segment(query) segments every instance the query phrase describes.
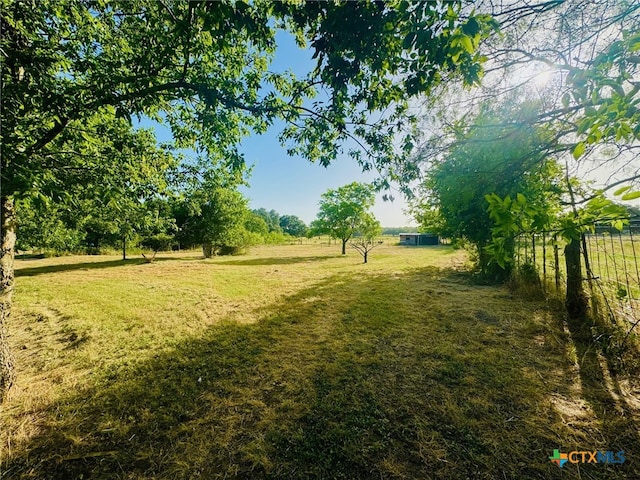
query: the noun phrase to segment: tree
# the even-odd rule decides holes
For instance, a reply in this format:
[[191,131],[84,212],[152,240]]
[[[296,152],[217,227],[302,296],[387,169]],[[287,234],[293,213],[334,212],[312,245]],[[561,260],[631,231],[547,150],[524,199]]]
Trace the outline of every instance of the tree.
[[[178,159],[167,147],[157,145],[152,131],[147,129],[132,129],[126,120],[116,117],[114,112],[106,112],[100,116],[92,117],[84,126],[75,125],[66,136],[60,136],[51,142],[57,150],[51,161],[53,166],[62,161],[67,167],[55,175],[43,176],[39,181],[39,190],[31,195],[32,200],[45,204],[64,212],[72,228],[82,229],[83,225],[92,226],[95,248],[101,239],[108,239],[109,246],[122,249],[123,259],[126,259],[126,243],[133,240],[153,221],[154,212],[149,210],[148,205],[167,193],[170,173],[177,167]],[[118,243],[111,241],[115,235],[118,239]],[[22,202],[29,201],[30,196],[26,196]],[[77,132],[75,127],[83,129]]]
[[[555,132],[559,155],[564,152],[568,176],[581,167],[583,171],[599,169],[600,177],[610,180],[599,187],[610,191],[625,182],[640,180],[640,171],[635,160],[640,131],[637,127],[640,116],[637,109],[640,93],[637,78],[640,63],[637,52],[640,47],[640,4],[621,0],[525,2],[499,2],[484,0],[473,4],[473,8],[492,15],[500,24],[499,32],[482,43],[480,50],[487,58],[482,91],[473,90],[466,95],[454,84],[440,84],[439,106],[444,106],[444,111],[430,118],[430,127],[437,129],[440,122],[451,125],[475,113],[479,104],[488,99],[498,102],[516,87],[525,87],[530,95],[535,95],[544,105],[537,116],[528,120],[532,127],[551,126]],[[594,192],[585,191],[585,196],[575,195],[576,206],[588,201]]]
[[151,250],[151,256],[147,257],[143,251],[142,255],[143,257],[149,264],[154,261],[156,256],[159,251],[165,251],[170,249],[175,239],[173,236],[165,233],[153,234],[155,235],[146,236],[141,240],[140,245],[145,249]]
[[187,239],[188,243],[201,244],[205,258],[209,258],[219,253],[245,247],[247,242],[247,237],[244,225],[248,212],[247,201],[240,192],[234,189],[217,185],[205,184],[199,189],[190,193],[186,200],[189,215],[182,227],[183,238]]
[[280,224],[280,215],[274,210],[267,211],[264,207],[259,209],[253,210],[254,214],[260,217],[264,220],[268,227],[268,232],[272,232],[281,233],[282,231]]
[[[601,172],[598,176],[608,179],[604,184],[582,192],[574,191],[568,179],[566,187],[569,192],[565,199],[569,207],[560,220],[563,236],[566,240],[565,254],[567,274],[565,303],[570,317],[583,319],[587,310],[587,298],[583,291],[581,255],[589,265],[583,247],[587,220],[620,223],[619,213],[610,201],[602,197],[602,191],[612,191],[623,185],[637,184],[640,176],[637,160],[640,114],[637,106],[640,99],[640,85],[637,81],[640,63],[637,53],[640,46],[640,3],[614,0],[605,0],[598,2],[548,2],[538,5],[532,4],[494,13],[506,28],[505,37],[510,44],[498,42],[490,55],[495,63],[494,69],[529,66],[546,69],[554,78],[552,95],[548,95],[546,108],[532,124],[552,124],[557,132],[558,144],[563,146],[566,167],[565,178],[569,179],[571,172],[581,167],[591,172],[597,169]],[[517,21],[523,16],[530,18],[526,23]],[[536,34],[536,29],[544,30],[545,34]],[[633,197],[636,193],[626,193],[627,197]]]
[[[41,181],[67,174],[72,161],[82,169],[91,152],[60,150],[60,144],[74,144],[74,138],[85,136],[89,142],[102,137],[84,126],[107,115],[129,120],[133,115],[146,116],[168,123],[178,147],[195,147],[229,170],[242,170],[244,163],[236,145],[250,132],[264,132],[277,118],[287,123],[280,139],[291,144],[290,151],[326,165],[337,157],[347,140],[361,147],[348,152],[366,168],[378,167],[380,171],[390,171],[404,157],[394,150],[394,134],[407,124],[408,97],[429,91],[437,83],[459,74],[469,83],[479,80],[481,59],[475,49],[494,26],[487,15],[462,14],[462,2],[450,2],[445,10],[440,4],[403,2],[388,5],[381,2],[169,2],[150,0],[41,0],[29,2],[6,0],[0,13],[2,65],[2,190],[0,197],[1,248],[0,263],[0,401],[12,382],[12,361],[5,336],[14,285],[15,199],[32,194],[46,195]],[[298,79],[289,72],[273,72],[268,68],[275,51],[275,34],[282,29],[293,34],[302,48],[310,44],[318,65],[306,78]],[[315,97],[321,85],[328,94],[311,106],[306,100]],[[373,123],[371,112],[388,112]]]
[[362,214],[358,228],[350,242],[350,246],[358,251],[363,257],[363,263],[368,263],[368,253],[374,248],[379,245],[377,238],[383,232],[380,223],[371,214],[365,213]]
[[108,222],[112,224],[117,234],[119,241],[123,260],[127,260],[127,247],[128,243],[135,240],[137,235],[149,229],[157,218],[145,202],[124,195],[122,196],[115,196],[110,199],[105,206]]
[[297,237],[302,237],[306,235],[307,231],[307,227],[305,223],[298,217],[294,215],[285,215],[280,218],[280,226],[283,232],[292,236]]
[[30,198],[26,198],[16,202],[16,209],[18,213],[17,238],[16,249],[21,250],[33,250],[71,253],[81,250],[84,245],[86,233],[75,225],[74,219],[59,205]]
[[176,234],[177,228],[176,221],[172,214],[172,206],[170,202],[170,198],[164,198],[160,197],[146,200],[143,205],[145,213],[144,219],[139,225],[138,235],[139,237],[139,245],[144,249],[148,249],[153,252],[151,257],[147,257],[143,252],[142,256],[149,262],[153,262],[158,252],[171,249],[176,242]]
[[[543,69],[554,76],[554,95],[549,98],[548,108],[539,115],[538,122],[552,122],[565,125],[560,134],[572,136],[568,146],[577,158],[586,153],[589,145],[611,141],[627,143],[633,138],[639,139],[640,131],[637,127],[640,116],[635,106],[640,98],[640,90],[636,78],[640,64],[637,54],[640,44],[640,7],[637,3],[617,0],[562,2],[546,2],[539,4],[506,5],[496,8],[490,0],[478,8],[491,12],[501,24],[502,35],[497,36],[483,46],[494,71],[534,68]],[[528,80],[534,80],[537,72],[533,71]],[[529,18],[528,22],[520,22],[521,18]]]
[[310,223],[307,233],[307,238],[311,238],[315,236],[319,237],[327,232],[324,227],[323,222],[317,218]]
[[334,190],[330,189],[322,195],[319,204],[320,208],[316,223],[312,224],[316,232],[328,234],[342,241],[342,255],[346,255],[346,244],[360,226],[364,216],[373,205],[375,201],[374,188],[370,185],[354,182]]
[[267,223],[262,216],[254,212],[256,211],[252,211],[247,214],[246,219],[244,225],[247,231],[255,233],[259,235],[263,238],[268,235],[269,231],[269,227]]
[[496,278],[506,278],[513,262],[513,235],[504,237],[499,257],[488,247],[492,241],[495,222],[488,212],[489,203],[486,197],[492,194],[500,198],[508,196],[515,199],[519,195],[527,198],[530,206],[547,210],[549,214],[559,209],[561,191],[561,171],[551,154],[555,144],[551,132],[541,128],[533,129],[527,126],[527,117],[535,116],[537,109],[536,105],[507,103],[499,106],[485,105],[479,115],[468,125],[462,126],[455,134],[457,140],[438,156],[429,158],[425,181],[422,185],[423,198],[414,203],[413,208],[417,219],[423,221],[422,227],[445,237],[465,239],[474,245],[483,274]]

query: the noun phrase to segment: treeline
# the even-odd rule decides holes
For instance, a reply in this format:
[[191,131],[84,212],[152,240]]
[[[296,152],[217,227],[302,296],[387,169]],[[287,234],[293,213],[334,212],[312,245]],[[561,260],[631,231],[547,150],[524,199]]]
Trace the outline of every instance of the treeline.
[[127,208],[123,208],[122,202],[95,199],[82,201],[71,199],[67,202],[45,202],[29,197],[19,200],[16,207],[19,213],[17,250],[23,251],[45,252],[51,254],[99,254],[119,250],[125,259],[128,251],[156,252],[169,250],[202,248],[205,256],[242,253],[249,246],[260,244],[282,244],[307,235],[309,230],[303,220],[294,215],[281,215],[276,211],[263,208],[249,210],[247,199],[233,188],[219,187],[201,190],[195,193],[158,197],[129,203]]
[[417,227],[384,227],[382,231],[382,235],[393,236],[399,235],[401,233],[418,233],[422,230]]

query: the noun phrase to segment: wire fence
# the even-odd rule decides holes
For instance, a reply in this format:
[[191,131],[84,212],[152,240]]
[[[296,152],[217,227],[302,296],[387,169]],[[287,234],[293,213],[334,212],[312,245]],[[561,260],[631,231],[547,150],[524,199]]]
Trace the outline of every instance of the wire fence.
[[[621,232],[607,225],[594,224],[594,232],[583,235],[581,243],[582,270],[585,288],[592,300],[592,307],[615,323],[627,322],[631,329],[640,322],[640,217],[635,217]],[[527,281],[538,281],[547,293],[565,294],[566,268],[564,253],[564,242],[558,232],[548,232],[535,234],[522,234],[516,239],[515,260],[520,277]]]

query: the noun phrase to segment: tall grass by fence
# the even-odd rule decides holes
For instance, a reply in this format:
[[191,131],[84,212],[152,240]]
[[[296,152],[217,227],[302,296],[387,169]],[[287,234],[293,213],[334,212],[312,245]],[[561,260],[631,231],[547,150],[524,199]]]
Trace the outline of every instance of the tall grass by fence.
[[[621,232],[606,225],[594,225],[594,232],[585,234],[582,239],[582,271],[586,289],[592,300],[592,308],[596,309],[597,314],[607,316],[613,323],[626,323],[629,331],[640,323],[640,216],[631,220]],[[564,242],[558,232],[549,232],[540,234],[522,234],[516,240],[515,260],[518,272],[525,281],[539,281],[546,292],[563,296],[566,279],[566,267],[564,255]]]

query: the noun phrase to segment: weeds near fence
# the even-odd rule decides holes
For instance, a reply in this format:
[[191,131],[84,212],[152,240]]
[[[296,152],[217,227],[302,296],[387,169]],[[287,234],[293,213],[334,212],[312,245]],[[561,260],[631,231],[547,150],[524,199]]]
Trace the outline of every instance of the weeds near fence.
[[[605,340],[603,348],[618,357],[632,342],[637,345],[638,333],[640,329],[640,236],[640,218],[634,218],[621,232],[607,225],[594,225],[592,231],[583,235],[581,244],[582,270],[585,290],[590,297],[591,309],[595,329],[594,336],[600,340]],[[521,285],[529,285],[529,288],[540,288],[546,296],[561,298],[565,295],[566,269],[564,254],[565,243],[558,232],[545,232],[534,234],[522,234],[516,240],[515,260],[517,276]],[[599,327],[605,329],[597,331]]]

